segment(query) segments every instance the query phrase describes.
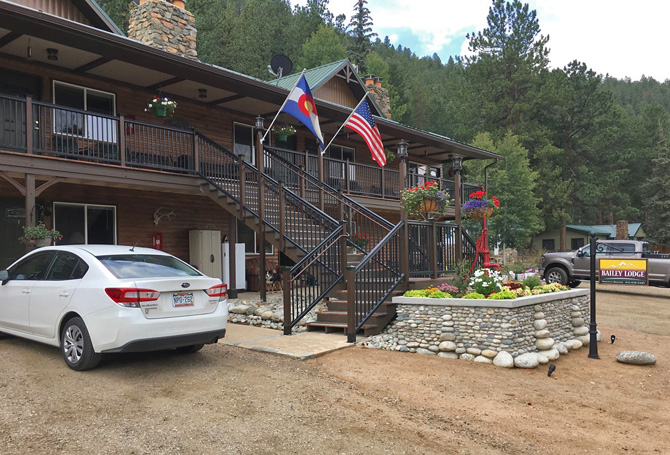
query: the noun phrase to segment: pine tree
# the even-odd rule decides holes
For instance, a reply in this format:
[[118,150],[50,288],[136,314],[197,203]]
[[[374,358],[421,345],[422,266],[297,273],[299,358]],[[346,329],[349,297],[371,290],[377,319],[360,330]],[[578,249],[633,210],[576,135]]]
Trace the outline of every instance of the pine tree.
[[372,28],[373,22],[370,14],[370,10],[367,7],[367,0],[357,0],[354,6],[354,15],[352,16],[349,24],[352,41],[349,51],[351,61],[358,65],[360,74],[365,73],[365,58],[371,49],[371,38],[376,37],[376,33],[372,32]]
[[652,160],[653,164],[652,174],[644,187],[646,191],[647,198],[645,204],[649,218],[645,224],[645,230],[651,240],[658,244],[665,245],[670,245],[670,180],[667,176],[667,170],[670,169],[670,141],[666,136],[664,124],[659,120],[658,129],[658,156]]

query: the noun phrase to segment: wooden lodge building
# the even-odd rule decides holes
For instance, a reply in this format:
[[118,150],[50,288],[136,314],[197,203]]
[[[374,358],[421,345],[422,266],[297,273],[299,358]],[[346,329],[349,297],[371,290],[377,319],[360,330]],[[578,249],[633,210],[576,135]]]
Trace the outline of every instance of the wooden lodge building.
[[[386,149],[396,152],[406,144],[407,154],[381,168],[373,162],[364,140],[352,132],[340,134],[323,157],[312,134],[288,116],[279,119],[294,125],[298,133],[285,139],[270,133],[262,146],[258,139],[281,106],[298,75],[294,74],[269,83],[197,60],[194,17],[176,1],[148,0],[132,8],[128,35],[119,29],[93,0],[0,0],[0,268],[6,267],[26,251],[18,240],[24,227],[42,222],[62,232],[61,244],[104,243],[158,247],[206,270],[221,250],[221,240],[243,245],[248,264],[255,257],[259,275],[267,269],[269,257],[299,265],[286,272],[293,285],[284,290],[286,298],[300,303],[288,308],[289,328],[312,305],[325,296],[346,292],[366,315],[347,331],[360,331],[369,316],[407,276],[448,271],[456,259],[473,252],[471,242],[460,233],[458,210],[453,223],[429,230],[403,224],[399,198],[402,189],[434,178],[458,200],[463,189],[457,172],[453,180],[441,179],[442,163],[467,159],[498,159],[498,155],[394,122],[384,114],[385,102],[379,99],[370,103]],[[327,143],[368,88],[383,96],[384,89],[362,82],[347,59],[305,72],[315,98],[324,139]],[[178,102],[173,116],[145,110],[155,94]],[[229,264],[232,289],[240,289],[239,249],[231,248],[223,264]],[[348,282],[376,282],[372,304],[358,294],[364,286],[345,286],[345,273],[354,273]],[[364,232],[370,236],[370,243],[354,247],[348,239],[353,232]],[[256,277],[264,296],[264,278]]]

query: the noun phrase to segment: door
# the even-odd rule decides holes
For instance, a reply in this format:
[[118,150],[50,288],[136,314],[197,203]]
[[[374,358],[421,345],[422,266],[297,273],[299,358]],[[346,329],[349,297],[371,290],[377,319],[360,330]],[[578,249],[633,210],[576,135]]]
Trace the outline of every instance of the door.
[[30,296],[30,325],[34,334],[42,337],[53,338],[57,336],[56,326],[60,316],[70,301],[75,290],[88,269],[87,264],[77,256],[68,252],[58,252],[47,272],[44,279],[34,283]]
[[0,287],[0,329],[5,328],[32,334],[30,326],[30,299],[33,288],[43,277],[53,257],[53,251],[38,252],[28,257],[9,270],[9,277],[7,282]]
[[579,249],[573,260],[574,266],[573,264],[574,275],[582,277],[586,277],[590,276],[590,245],[586,245]]

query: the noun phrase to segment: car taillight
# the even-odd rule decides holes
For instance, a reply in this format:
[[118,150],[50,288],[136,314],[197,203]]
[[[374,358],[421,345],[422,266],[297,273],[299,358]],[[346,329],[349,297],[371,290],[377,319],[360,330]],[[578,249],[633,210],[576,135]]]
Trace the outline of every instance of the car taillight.
[[211,297],[217,297],[221,298],[226,297],[227,293],[227,285],[225,284],[222,284],[214,286],[204,291]]
[[116,303],[125,307],[140,307],[140,302],[153,301],[158,300],[159,296],[159,292],[151,289],[125,288],[106,288],[105,291],[110,298]]

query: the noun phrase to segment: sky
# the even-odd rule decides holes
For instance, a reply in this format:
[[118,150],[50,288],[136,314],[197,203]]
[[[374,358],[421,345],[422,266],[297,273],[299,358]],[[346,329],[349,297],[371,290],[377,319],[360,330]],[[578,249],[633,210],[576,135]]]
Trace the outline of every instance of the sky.
[[[638,81],[643,75],[661,81],[670,80],[670,60],[667,49],[670,38],[666,32],[670,16],[670,1],[666,0],[607,0],[521,0],[536,11],[542,35],[549,35],[550,68],[562,68],[573,60],[580,60],[597,73],[621,79],[627,77]],[[392,44],[410,48],[417,56],[431,56],[436,52],[444,63],[453,55],[468,55],[466,33],[481,31],[487,26],[486,19],[492,0],[368,0],[367,4],[374,24],[373,28],[382,40],[388,36]],[[345,24],[349,23],[356,0],[329,0],[329,9],[335,15],[346,14]],[[304,5],[306,0],[292,0],[292,4]]]

